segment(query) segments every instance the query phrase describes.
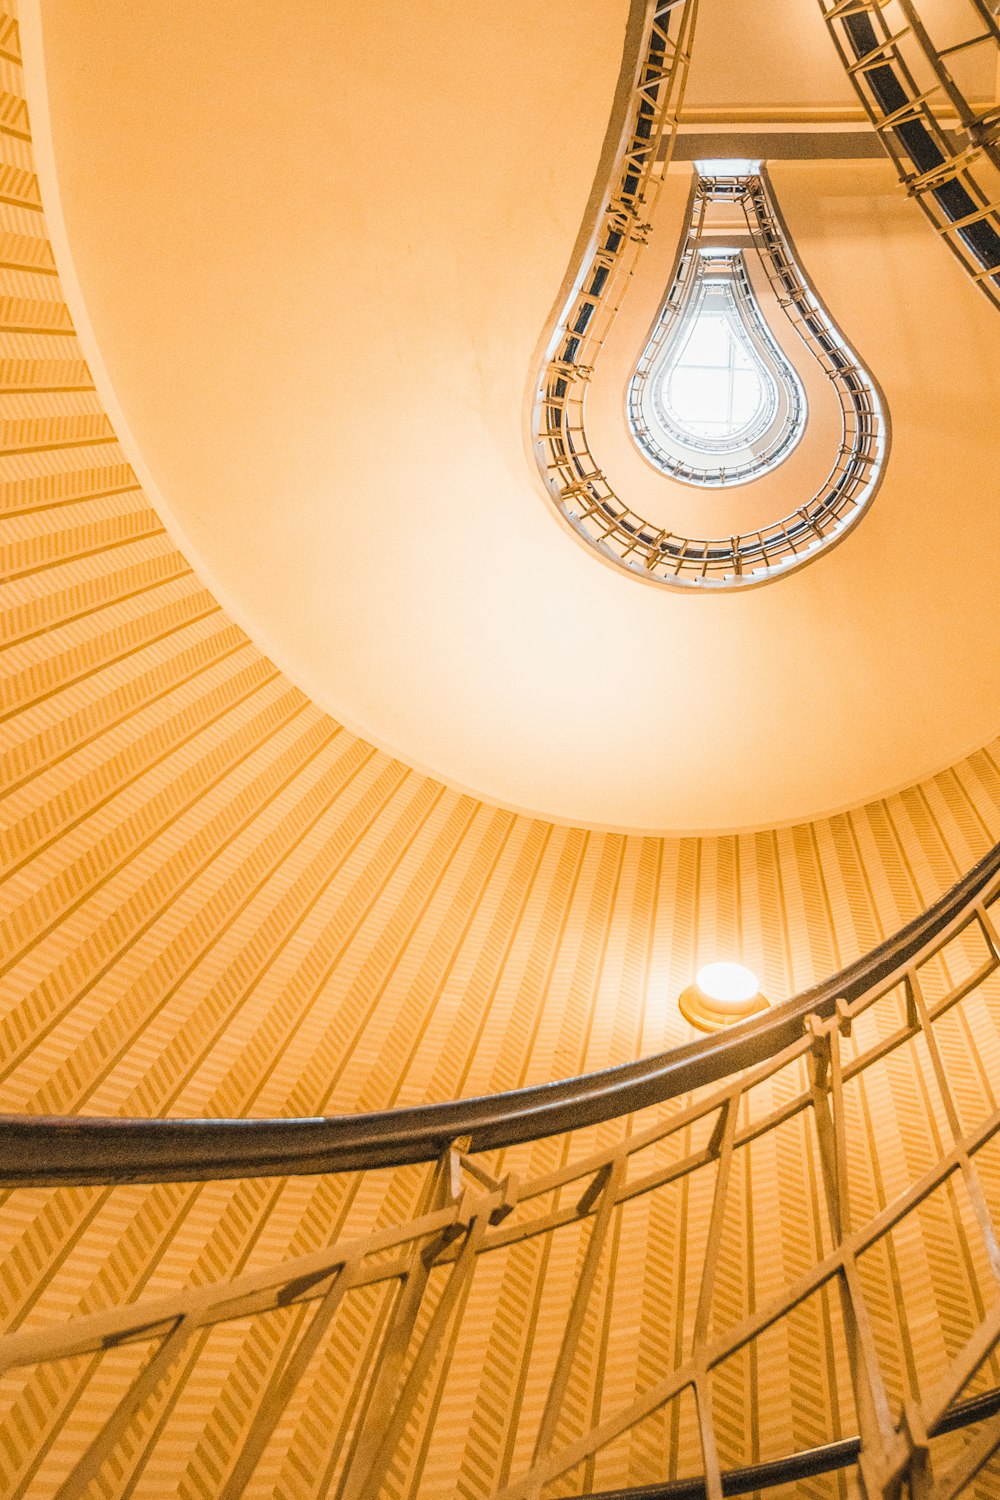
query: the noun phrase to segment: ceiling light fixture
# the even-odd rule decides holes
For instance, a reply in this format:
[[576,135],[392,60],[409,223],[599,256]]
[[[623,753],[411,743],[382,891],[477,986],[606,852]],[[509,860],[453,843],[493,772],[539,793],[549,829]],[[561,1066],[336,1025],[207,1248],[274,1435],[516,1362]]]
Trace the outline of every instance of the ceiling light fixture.
[[694,984],[689,985],[679,996],[679,1007],[686,1019],[699,1030],[713,1032],[766,1010],[770,1004],[761,992],[758,978],[748,967],[734,962],[718,961],[699,967]]

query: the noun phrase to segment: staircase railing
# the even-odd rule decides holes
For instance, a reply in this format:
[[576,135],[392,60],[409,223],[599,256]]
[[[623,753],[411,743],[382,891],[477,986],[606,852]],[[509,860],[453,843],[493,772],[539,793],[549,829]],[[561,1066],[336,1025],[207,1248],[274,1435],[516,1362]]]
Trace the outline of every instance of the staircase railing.
[[0,1187],[177,1182],[367,1170],[438,1160],[456,1140],[468,1140],[467,1155],[492,1152],[560,1133],[597,1125],[685,1095],[778,1054],[801,1039],[805,1020],[812,1014],[826,1020],[843,1004],[855,1004],[881,985],[893,986],[906,969],[975,919],[1000,881],[999,844],[940,900],[889,939],[840,972],[750,1022],[649,1058],[574,1078],[495,1095],[360,1115],[297,1119],[147,1119],[0,1115],[5,1150],[0,1165]]
[[939,234],[994,305],[1000,307],[1000,97],[996,88],[1000,61],[1000,20],[990,0],[957,0],[949,6],[933,6],[913,0],[820,0],[820,6],[842,63],[908,194],[918,202]]
[[[653,1419],[665,1422],[660,1493],[720,1496],[841,1464],[854,1466],[863,1495],[958,1495],[1000,1448],[997,1347],[1000,1342],[1000,1253],[996,1233],[1000,1108],[985,1061],[998,1041],[992,1019],[1000,999],[1000,845],[928,912],[848,969],[761,1017],[673,1053],[560,1083],[487,1098],[329,1120],[182,1121],[4,1118],[3,1182],[8,1186],[159,1182],[431,1166],[401,1218],[263,1269],[48,1326],[25,1328],[0,1340],[0,1371],[144,1344],[148,1358],[75,1464],[59,1496],[77,1495],[128,1442],[131,1427],[184,1354],[219,1324],[294,1312],[299,1320],[219,1493],[227,1500],[243,1493],[319,1348],[332,1339],[355,1336],[358,1307],[380,1301],[353,1415],[333,1430],[329,1489],[345,1500],[377,1495],[405,1451],[434,1444],[434,1416],[460,1340],[488,1338],[491,1272],[524,1246],[540,1247],[563,1267],[553,1284],[559,1332],[526,1339],[524,1361],[541,1358],[544,1392],[529,1411],[521,1374],[510,1377],[508,1420],[534,1434],[499,1465],[479,1492],[520,1500],[552,1493],[594,1493],[621,1445]],[[607,1257],[633,1236],[635,1210],[665,1229],[676,1223],[682,1192],[687,1309],[656,1374],[614,1398],[580,1406],[579,1371],[593,1356],[595,1309],[602,1307],[606,1341],[622,1308]],[[838,1428],[816,1449],[725,1470],[718,1415],[731,1398],[735,1363],[755,1349],[761,1366],[808,1330]],[[791,1268],[763,1264],[778,1154],[791,1152],[802,1173],[794,1188],[802,1233]],[[902,1112],[917,1112],[927,1127],[900,1177],[888,1163],[899,1151],[898,1116],[878,1103],[889,1081]],[[935,1305],[948,1328],[946,1361],[926,1363],[926,1325]],[[912,1304],[900,1288],[917,1267],[924,1290]],[[955,1427],[975,1422],[977,1435],[963,1447]]]

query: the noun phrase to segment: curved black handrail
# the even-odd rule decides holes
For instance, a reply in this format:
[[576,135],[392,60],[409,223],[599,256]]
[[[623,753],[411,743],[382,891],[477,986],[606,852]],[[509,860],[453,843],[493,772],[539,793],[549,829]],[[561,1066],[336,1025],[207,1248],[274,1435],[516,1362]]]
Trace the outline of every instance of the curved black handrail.
[[469,1152],[498,1149],[620,1117],[683,1094],[769,1058],[801,1037],[804,1018],[811,1013],[828,1016],[840,997],[850,1002],[900,971],[972,904],[1000,869],[999,843],[935,904],[893,936],[838,973],[766,1013],[720,1033],[655,1056],[586,1075],[495,1095],[374,1113],[310,1118],[230,1119],[153,1119],[0,1115],[0,1187],[137,1183],[319,1174],[397,1166],[434,1160],[453,1142],[467,1139]]
[[[849,1467],[858,1461],[861,1450],[860,1436],[852,1436],[777,1459],[722,1472],[720,1476],[723,1496],[741,1496]],[[636,1487],[589,1493],[581,1500],[707,1500],[707,1487],[703,1477],[697,1476]],[[931,1430],[930,1437],[937,1437],[969,1426],[1000,1413],[1000,1388],[994,1388],[955,1404]]]

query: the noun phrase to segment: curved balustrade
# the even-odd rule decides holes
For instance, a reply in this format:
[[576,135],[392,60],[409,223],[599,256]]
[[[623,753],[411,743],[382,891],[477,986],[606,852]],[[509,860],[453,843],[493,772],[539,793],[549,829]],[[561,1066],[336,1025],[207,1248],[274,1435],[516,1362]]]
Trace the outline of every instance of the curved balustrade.
[[[718,486],[744,482],[774,468],[801,439],[806,419],[806,400],[801,384],[758,312],[743,253],[739,250],[702,255],[700,243],[704,196],[701,177],[695,194],[702,199],[677,275],[628,387],[629,422],[638,447],[661,470],[691,484]],[[716,331],[721,325],[729,334],[734,376],[738,358],[745,388],[756,395],[749,420],[733,421],[721,434],[696,430],[676,410],[676,395],[690,342],[706,318]]]
[[[695,0],[654,4],[635,66],[629,106],[598,227],[547,345],[546,361],[538,381],[533,421],[538,464],[554,501],[569,524],[605,557],[647,579],[674,586],[706,588],[754,586],[803,564],[840,537],[859,519],[878,485],[887,443],[887,424],[872,378],[835,329],[795,261],[763,175],[702,183],[659,328],[668,337],[673,309],[698,236],[699,210],[710,197],[730,194],[742,205],[752,241],[778,299],[808,349],[834,385],[842,411],[841,439],[829,476],[818,492],[778,519],[745,535],[695,539],[649,522],[622,500],[590,449],[585,418],[587,387],[648,233],[662,178],[654,170],[659,160],[666,169],[682,99],[695,20]],[[655,331],[630,396],[631,425],[648,451],[654,447],[642,407],[643,374],[655,364],[659,346]]]
[[377,1113],[315,1119],[178,1120],[0,1115],[6,1149],[0,1164],[0,1187],[176,1182],[369,1170],[437,1160],[456,1140],[466,1140],[469,1154],[501,1150],[549,1135],[598,1125],[694,1091],[743,1067],[766,1060],[799,1039],[807,1016],[830,1017],[841,1002],[854,1003],[880,984],[897,982],[898,973],[974,917],[1000,886],[1000,848],[998,844],[958,885],[902,930],[850,966],[771,1011],[724,1032],[650,1058],[587,1075],[498,1095]]
[[[660,463],[682,478],[687,477],[680,467],[667,460],[644,418],[643,395],[688,294],[687,286],[701,246],[706,205],[719,200],[740,206],[748,233],[780,307],[835,391],[840,408],[841,440],[829,473],[818,491],[794,511],[758,531],[725,540],[662,538],[658,544],[665,559],[678,557],[676,581],[684,582],[683,567],[693,569],[695,581],[702,582],[718,568],[729,583],[742,579],[752,582],[771,575],[775,568],[801,562],[854,526],[873,497],[882,474],[888,440],[887,425],[874,380],[833,324],[797,264],[764,169],[730,177],[698,177],[689,216],[689,227],[668,294],[628,389],[629,417],[642,446]],[[784,445],[762,465],[748,464],[746,474],[727,472],[728,479],[750,478],[784,455]],[[784,435],[785,446],[797,440],[793,426]]]
[[[1000,845],[941,902],[866,958],[764,1017],[665,1057],[506,1096],[331,1121],[203,1122],[5,1120],[5,1183],[138,1182],[398,1166],[435,1158],[413,1214],[267,1268],[57,1324],[13,1332],[0,1342],[0,1370],[103,1353],[138,1342],[150,1355],[74,1468],[60,1494],[77,1495],[128,1440],[133,1422],[192,1342],[219,1324],[296,1309],[302,1319],[221,1492],[225,1500],[241,1495],[319,1346],[336,1333],[359,1297],[381,1296],[383,1312],[349,1438],[335,1457],[336,1493],[345,1499],[378,1494],[403,1444],[433,1445],[435,1402],[426,1400],[427,1385],[446,1381],[486,1264],[516,1247],[575,1235],[575,1269],[528,1462],[489,1489],[504,1500],[541,1496],[571,1475],[570,1494],[593,1490],[601,1453],[693,1393],[693,1426],[702,1472],[664,1494],[740,1493],[731,1474],[723,1484],[715,1415],[729,1364],[755,1345],[764,1360],[809,1326],[836,1394],[840,1430],[828,1434],[834,1448],[749,1468],[756,1487],[839,1464],[855,1464],[864,1495],[894,1496],[905,1479],[919,1495],[958,1495],[1000,1446],[997,1410],[1000,1253],[993,1222],[1000,1203],[1000,1110],[986,1062],[998,1045]],[[703,1204],[686,1229],[691,1309],[658,1378],[584,1417],[565,1407],[584,1328],[600,1295],[610,1307],[604,1251],[627,1236],[632,1213],[664,1213],[679,1188]],[[794,1274],[766,1275],[748,1243],[733,1241],[727,1217],[737,1196],[743,1200],[749,1238],[764,1237],[775,1152],[792,1131],[805,1173],[798,1188],[812,1244]],[[931,1131],[889,1194],[890,1158],[899,1149],[870,1105],[890,1071]],[[949,1331],[946,1365],[927,1364],[927,1306],[900,1295],[900,1280],[914,1268],[898,1237],[921,1235],[934,1261],[926,1282]],[[533,1171],[529,1143],[556,1130],[571,1132],[553,1166]],[[897,1310],[892,1337],[883,1324],[885,1295]],[[964,1422],[977,1424],[965,1445],[953,1432]],[[733,1300],[733,1276],[756,1283]],[[873,1194],[868,1173],[874,1163],[884,1185]],[[896,1361],[912,1367],[900,1393]],[[721,1282],[729,1289],[725,1311],[716,1303]]]
[[[8,1244],[0,1284],[13,1319],[0,1344],[0,1421],[44,1462],[46,1499],[169,1493],[215,1390],[207,1366],[232,1356],[214,1337],[252,1328],[232,1379],[254,1387],[235,1419],[226,1391],[204,1461],[185,1493],[380,1496],[443,1494],[547,1497],[569,1493],[668,1497],[745,1493],[846,1468],[867,1495],[953,1496],[970,1487],[1000,1444],[996,1217],[1000,1209],[1000,938],[1000,848],[923,917],[841,974],[728,1034],[603,1073],[500,1096],[335,1120],[146,1120],[15,1117],[0,1119]],[[685,58],[649,34],[660,74],[639,75],[631,153],[622,169],[622,254],[633,253],[643,234],[637,183],[657,153],[653,98]],[[217,1204],[210,1193],[226,1178],[259,1194],[226,1199],[236,1244],[227,1279],[201,1280],[215,1249],[184,1258]],[[325,1243],[295,1243],[282,1193],[312,1173]],[[295,1412],[297,1484],[282,1489],[269,1469],[288,1412]],[[441,1456],[470,1438],[460,1485],[445,1491]],[[694,5],[677,0],[655,10],[681,38]],[[157,1263],[143,1250],[142,1224],[155,1223],[169,1249]],[[10,1494],[41,1494],[35,1469],[23,1469]],[[732,1414],[747,1406],[754,1438],[742,1449]],[[27,1296],[17,1277],[38,1250],[42,1269]],[[186,1426],[179,1445],[170,1424],[174,1401]],[[169,1454],[157,1476],[149,1472],[156,1451]],[[130,1251],[135,1275],[118,1279]]]
[[[819,0],[842,63],[908,194],[918,201],[935,228],[995,306],[1000,306],[1000,103],[996,84],[1000,55],[1000,20],[987,0],[958,0],[950,7],[923,5],[911,0]],[[974,98],[971,83],[960,79],[956,70],[973,64],[988,97]]]

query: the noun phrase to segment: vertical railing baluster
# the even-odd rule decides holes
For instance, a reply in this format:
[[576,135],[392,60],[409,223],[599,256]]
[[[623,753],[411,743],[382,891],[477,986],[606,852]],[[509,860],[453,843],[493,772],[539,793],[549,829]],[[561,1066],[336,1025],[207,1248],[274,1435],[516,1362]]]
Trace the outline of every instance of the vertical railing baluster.
[[[378,1492],[380,1479],[392,1456],[427,1370],[463,1291],[474,1270],[481,1239],[488,1220],[481,1215],[462,1221],[461,1152],[452,1144],[440,1156],[427,1189],[425,1212],[452,1203],[455,1209],[454,1222],[427,1245],[415,1245],[398,1300],[377,1356],[377,1366],[358,1417],[355,1432],[337,1492],[338,1500],[367,1500]],[[465,1235],[445,1288],[404,1378],[402,1372],[413,1342],[417,1322],[436,1259],[461,1235]]]
[[376,1440],[369,1449],[360,1445],[343,1492],[346,1500],[378,1494],[381,1481],[393,1457],[417,1398],[446,1332],[468,1294],[487,1221],[483,1215],[476,1215],[464,1231],[463,1242],[425,1333],[419,1344],[401,1389],[389,1406],[374,1407]]
[[720,1253],[737,1119],[737,1095],[732,1095],[723,1102],[708,1145],[708,1155],[717,1159],[718,1165],[694,1326],[693,1339],[693,1353],[696,1360],[707,1339],[717,1266]]
[[722,1484],[721,1469],[716,1443],[712,1402],[712,1374],[703,1370],[694,1381],[694,1391],[699,1437],[702,1453],[706,1500],[723,1500],[724,1493]]
[[695,1385],[695,1396],[704,1467],[707,1500],[722,1500],[722,1482],[713,1422],[711,1393],[712,1377],[704,1362],[704,1352],[708,1336],[718,1263],[720,1255],[734,1148],[740,1093],[734,1093],[723,1102],[708,1145],[708,1155],[716,1157],[718,1164],[693,1332],[692,1358],[698,1373]]
[[534,1448],[533,1467],[542,1462],[550,1452],[588,1306],[627,1162],[622,1142],[614,1158],[593,1178],[578,1203],[577,1212],[582,1216],[588,1215],[594,1202],[599,1200],[588,1242],[581,1273],[573,1293],[571,1307],[556,1363]]
[[[904,978],[908,1010],[922,1033],[954,1145],[959,1146],[964,1136],[952,1090],[916,970],[910,968]],[[967,1151],[959,1150],[960,1168],[994,1277],[1000,1282],[1000,1244],[977,1169]]]
[[259,1406],[249,1430],[241,1442],[235,1465],[220,1496],[220,1500],[236,1500],[242,1496],[272,1434],[337,1312],[350,1287],[354,1263],[348,1262],[334,1275],[330,1286],[320,1300],[309,1321],[299,1335],[278,1374],[268,1388],[266,1399]]
[[841,1031],[850,1031],[850,1009],[838,1001],[838,1012],[829,1022],[810,1014],[806,1023],[814,1041],[808,1062],[822,1176],[833,1243],[842,1256],[838,1281],[853,1389],[861,1439],[859,1478],[866,1500],[873,1500],[882,1493],[882,1473],[895,1432],[855,1256],[849,1242],[852,1226],[846,1143],[846,1120],[840,1040]]
[[168,1373],[197,1326],[197,1320],[181,1315],[166,1334],[140,1374],[130,1385],[93,1440],[76,1463],[56,1493],[55,1500],[78,1500],[98,1474],[103,1465],[114,1453],[132,1420]]

